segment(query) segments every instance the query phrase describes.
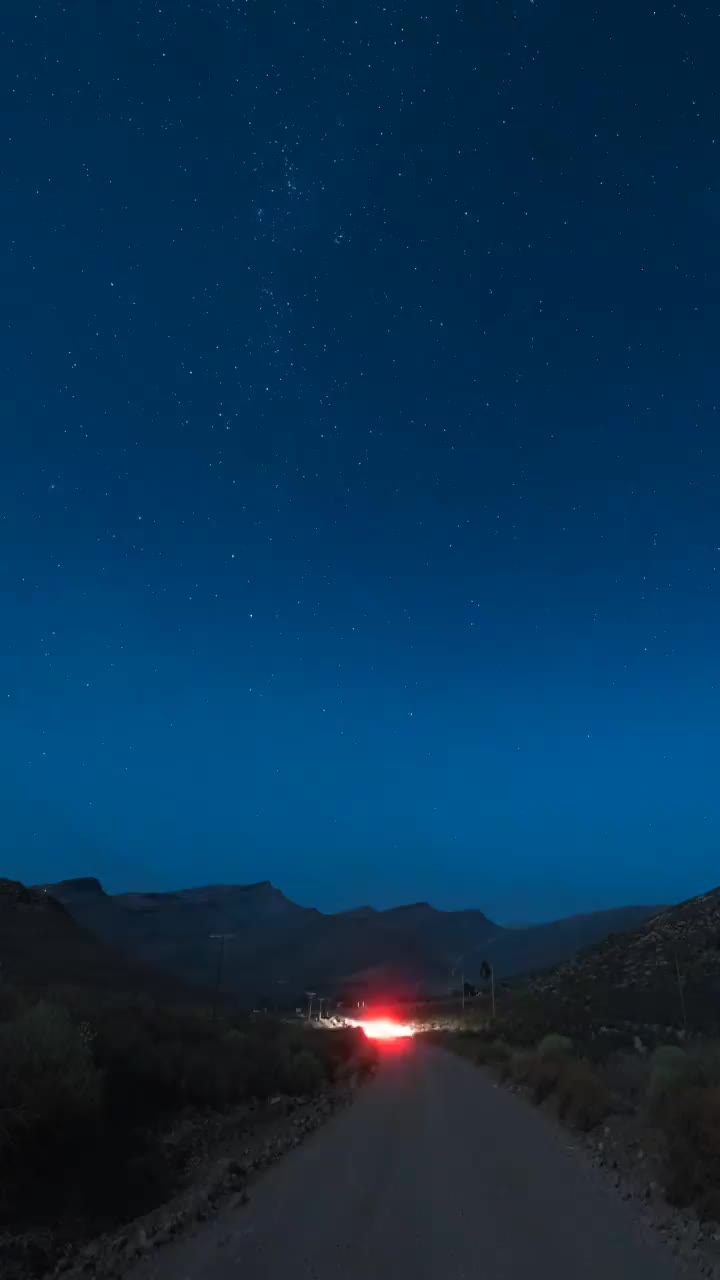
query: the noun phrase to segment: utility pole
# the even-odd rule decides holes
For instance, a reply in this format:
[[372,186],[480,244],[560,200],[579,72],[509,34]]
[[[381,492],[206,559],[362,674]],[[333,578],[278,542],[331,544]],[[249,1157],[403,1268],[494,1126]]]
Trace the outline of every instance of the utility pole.
[[494,966],[485,959],[482,963],[480,972],[482,978],[490,980],[491,988],[492,1015],[494,1021],[496,1014],[495,979],[494,972]]
[[216,933],[209,935],[211,941],[219,941],[215,988],[212,1009],[212,1021],[216,1021],[223,972],[225,951],[225,942],[235,937],[235,933]]
[[[459,972],[461,985],[461,1006],[464,1013],[465,1006],[465,975],[464,956],[459,956],[454,958],[453,963],[453,967],[450,972],[451,979],[455,977]],[[451,986],[451,998],[452,996],[452,984]]]
[[684,980],[681,974],[677,953],[673,950],[674,963],[679,994],[683,1025],[683,1032],[685,1037],[687,1034],[687,1015],[684,991]]
[[306,995],[308,999],[308,1012],[307,1016],[308,1022],[311,1021],[312,1015],[312,1010],[313,1000],[317,993],[313,991],[306,991]]

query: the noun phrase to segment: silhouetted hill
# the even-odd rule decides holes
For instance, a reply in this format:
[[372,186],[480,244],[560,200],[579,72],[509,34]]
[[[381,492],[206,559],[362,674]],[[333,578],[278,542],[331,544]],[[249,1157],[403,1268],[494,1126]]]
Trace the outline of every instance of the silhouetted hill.
[[367,907],[331,914],[295,904],[269,882],[246,885],[218,885],[170,892],[106,894],[97,880],[85,878],[42,887],[59,898],[77,922],[151,966],[169,971],[188,981],[208,985],[214,981],[218,943],[211,935],[226,934],[223,988],[230,996],[247,1001],[266,999],[277,1005],[294,1004],[308,989],[334,995],[361,992],[397,998],[444,992],[459,984],[461,972],[472,982],[485,958],[492,960],[499,977],[545,967],[571,957],[580,947],[648,917],[656,908],[630,907],[576,917],[526,929],[502,929],[478,910],[441,911],[424,902],[383,910]]
[[590,1010],[594,1019],[610,1022],[626,1021],[639,1025],[671,1026],[681,1028],[686,1021],[689,1030],[720,1034],[720,887],[677,905],[659,910],[640,927],[623,934],[615,934],[552,971],[533,980],[531,989],[539,995],[559,998],[566,1006]]
[[630,906],[571,916],[546,924],[503,930],[488,956],[501,974],[528,973],[558,965],[581,950],[600,942],[615,933],[622,933],[638,926],[662,908],[656,906]]
[[75,986],[130,993],[138,992],[168,999],[189,998],[190,992],[170,974],[150,972],[138,961],[106,944],[95,932],[81,926],[58,898],[41,889],[28,888],[18,882],[0,878],[0,974],[26,990],[45,991],[50,987]]

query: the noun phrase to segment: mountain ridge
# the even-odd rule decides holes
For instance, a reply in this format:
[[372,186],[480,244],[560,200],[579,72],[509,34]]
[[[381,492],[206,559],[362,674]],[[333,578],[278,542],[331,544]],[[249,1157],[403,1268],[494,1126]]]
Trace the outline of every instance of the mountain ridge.
[[632,1025],[637,1030],[675,1029],[687,1033],[720,1034],[720,886],[658,911],[636,927],[621,934],[609,936],[590,947],[581,950],[549,972],[532,976],[528,990],[542,999],[553,998],[563,1008],[567,1017],[610,1025]]
[[243,884],[207,885],[184,889],[107,894],[98,878],[85,876],[38,887],[58,899],[78,923],[146,965],[172,973],[186,982],[205,986],[215,980],[217,943],[212,935],[224,934],[223,989],[235,999],[285,1005],[301,999],[308,988],[347,998],[380,993],[398,998],[446,992],[451,986],[478,978],[483,960],[490,959],[500,977],[546,967],[570,959],[578,949],[648,918],[658,907],[633,906],[568,918],[519,930],[498,926],[477,908],[445,912],[424,901],[380,909],[367,906],[331,913],[296,904],[269,880]]
[[191,993],[171,973],[146,967],[133,956],[104,942],[96,933],[80,924],[60,900],[42,887],[28,887],[20,882],[0,877],[0,977],[15,981],[25,988],[41,993],[49,987],[88,986],[104,991],[144,992],[171,1001],[189,1000]]

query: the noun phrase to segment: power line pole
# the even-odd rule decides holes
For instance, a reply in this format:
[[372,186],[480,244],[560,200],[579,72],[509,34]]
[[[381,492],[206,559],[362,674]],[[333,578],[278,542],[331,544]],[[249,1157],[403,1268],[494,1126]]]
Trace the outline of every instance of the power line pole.
[[[451,970],[451,979],[455,977],[459,972],[461,985],[461,1005],[463,1013],[465,1008],[465,975],[464,956],[459,956],[454,958],[453,963],[453,967]],[[451,998],[452,996],[452,987],[451,989]]]
[[494,966],[485,959],[482,963],[480,972],[482,979],[490,979],[491,989],[492,1015],[494,1021],[496,1014],[495,979],[494,970]]
[[687,1014],[684,991],[684,979],[681,973],[678,959],[677,952],[673,951],[674,964],[679,994],[683,1025],[683,1034],[687,1036]]
[[212,1010],[212,1021],[216,1021],[223,972],[225,952],[225,943],[235,937],[235,933],[214,933],[209,935],[210,940],[219,941],[215,986]]
[[311,1021],[312,1015],[312,1010],[313,1000],[317,993],[313,991],[306,991],[306,995],[308,999],[308,1014],[307,1016],[308,1022]]

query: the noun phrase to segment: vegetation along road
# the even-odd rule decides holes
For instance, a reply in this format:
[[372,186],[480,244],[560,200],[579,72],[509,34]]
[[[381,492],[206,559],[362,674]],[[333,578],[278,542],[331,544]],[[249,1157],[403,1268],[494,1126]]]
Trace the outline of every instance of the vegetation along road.
[[383,1047],[378,1077],[361,1091],[355,1104],[277,1165],[254,1186],[247,1207],[228,1210],[195,1234],[142,1261],[132,1280],[280,1280],[288,1275],[311,1280],[466,1280],[539,1280],[669,1280],[682,1274],[676,1261],[645,1235],[631,1208],[598,1181],[593,1170],[571,1149],[573,1139],[519,1098],[495,1087],[469,1063],[415,1040]]

